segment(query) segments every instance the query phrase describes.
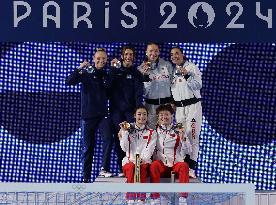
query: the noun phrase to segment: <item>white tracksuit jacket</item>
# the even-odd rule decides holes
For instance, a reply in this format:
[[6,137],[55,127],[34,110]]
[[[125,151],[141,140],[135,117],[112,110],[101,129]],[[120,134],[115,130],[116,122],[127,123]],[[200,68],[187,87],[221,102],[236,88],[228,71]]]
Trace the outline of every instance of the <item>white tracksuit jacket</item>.
[[126,165],[124,164],[131,162],[135,163],[135,158],[136,154],[140,154],[140,157],[142,161],[142,163],[152,163],[151,158],[155,148],[156,144],[157,134],[156,136],[156,131],[152,129],[150,129],[144,126],[140,128],[138,128],[135,124],[131,124],[135,126],[135,130],[131,133],[127,131],[122,131],[122,136],[120,139],[120,145],[123,151],[126,152],[126,158],[125,156],[122,162],[122,165]]
[[[201,128],[202,120],[202,107],[200,101],[193,104],[185,106],[181,106],[176,108],[176,115],[175,115],[177,123],[182,123],[186,131],[186,136],[189,138],[192,145],[192,152],[189,157],[196,163],[198,157],[199,147],[199,137]],[[183,66],[188,72],[189,77],[186,80],[184,76],[175,75],[176,69],[174,72],[171,89],[174,101],[184,101],[188,99],[197,98],[197,99],[201,98],[200,89],[202,88],[202,84],[201,73],[198,67],[194,63],[186,61]]]
[[184,162],[185,155],[190,153],[191,151],[191,145],[188,138],[184,136],[179,136],[176,131],[172,129],[172,125],[171,125],[167,127],[165,126],[158,126],[156,130],[157,134],[157,139],[155,153],[154,151],[153,158],[155,160],[161,160],[166,166],[171,167],[178,162]]

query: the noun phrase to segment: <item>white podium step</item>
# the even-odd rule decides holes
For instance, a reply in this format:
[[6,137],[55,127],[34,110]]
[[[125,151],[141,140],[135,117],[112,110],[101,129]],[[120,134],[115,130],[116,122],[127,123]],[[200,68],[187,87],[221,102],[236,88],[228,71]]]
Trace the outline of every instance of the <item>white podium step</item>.
[[95,179],[94,183],[124,183],[126,182],[126,178],[122,177],[111,177],[107,178],[103,177],[99,177]]
[[[99,177],[95,179],[94,183],[124,183],[126,182],[126,178],[122,177],[111,177],[107,178],[103,177]],[[201,178],[198,178],[194,179],[190,178],[189,183],[202,183],[200,179]],[[161,178],[161,183],[170,183],[171,178]],[[178,179],[177,178],[176,183],[178,183]],[[148,177],[148,182],[150,182],[149,179]]]

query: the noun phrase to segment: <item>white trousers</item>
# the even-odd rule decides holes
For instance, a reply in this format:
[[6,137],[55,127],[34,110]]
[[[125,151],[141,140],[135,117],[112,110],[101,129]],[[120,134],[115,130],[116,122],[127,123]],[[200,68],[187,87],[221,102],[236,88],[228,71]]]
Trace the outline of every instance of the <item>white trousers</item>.
[[202,119],[202,107],[201,102],[197,102],[197,103],[188,106],[182,107],[177,107],[176,110],[176,115],[175,115],[177,124],[178,123],[182,123],[186,131],[186,135],[190,140],[192,147],[192,154],[191,152],[190,157],[193,161],[197,162],[198,155],[199,151],[199,138],[201,129]]

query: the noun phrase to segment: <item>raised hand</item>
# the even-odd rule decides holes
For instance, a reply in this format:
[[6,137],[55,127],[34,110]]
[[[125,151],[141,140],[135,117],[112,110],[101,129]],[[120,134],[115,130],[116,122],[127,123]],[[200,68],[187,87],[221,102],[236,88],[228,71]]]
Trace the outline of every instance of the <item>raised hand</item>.
[[142,64],[142,67],[141,72],[143,75],[148,74],[149,70],[151,66],[151,63],[146,61],[145,60]]
[[90,66],[90,63],[86,60],[80,64],[79,68],[84,68]]

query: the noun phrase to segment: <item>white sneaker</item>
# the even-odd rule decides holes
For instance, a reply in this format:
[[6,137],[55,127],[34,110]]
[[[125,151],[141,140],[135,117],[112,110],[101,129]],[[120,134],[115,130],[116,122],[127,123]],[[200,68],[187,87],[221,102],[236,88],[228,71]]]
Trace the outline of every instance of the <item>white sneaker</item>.
[[111,177],[114,175],[111,173],[106,171],[102,168],[99,174],[99,177]]
[[136,205],[135,200],[127,200],[127,204],[130,205],[135,205],[135,203]]
[[119,172],[118,177],[125,177],[124,173],[120,173]]
[[158,199],[151,199],[150,201],[150,205],[160,205],[161,203],[161,202],[160,198],[156,198]]
[[197,178],[195,174],[195,170],[191,169],[189,169],[189,177],[195,179]]
[[179,205],[189,205],[187,203],[187,199],[184,197],[179,197]]

